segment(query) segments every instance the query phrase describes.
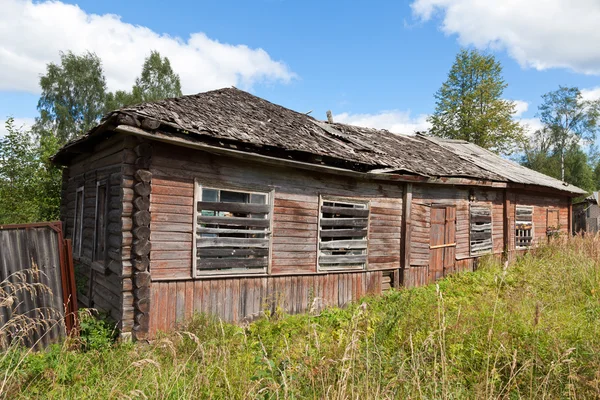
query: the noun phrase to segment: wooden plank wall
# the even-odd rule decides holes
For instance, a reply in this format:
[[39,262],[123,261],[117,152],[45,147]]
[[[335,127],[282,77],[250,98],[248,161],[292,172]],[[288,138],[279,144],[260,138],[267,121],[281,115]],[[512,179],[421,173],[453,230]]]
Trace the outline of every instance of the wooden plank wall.
[[428,283],[428,271],[430,252],[429,248],[430,242],[430,212],[432,204],[443,204],[456,207],[456,264],[451,272],[472,271],[475,264],[470,255],[469,231],[470,227],[469,204],[486,205],[492,206],[494,254],[503,254],[503,191],[499,189],[474,189],[472,192],[476,199],[471,204],[469,200],[469,190],[453,187],[444,187],[429,185],[415,185],[413,189],[413,198],[411,222],[410,264],[404,272],[403,283],[406,287],[418,286]]
[[365,271],[352,273],[337,273],[297,276],[280,276],[162,281],[152,283],[151,296],[152,312],[150,316],[150,336],[154,336],[159,331],[170,330],[196,313],[206,313],[218,316],[226,321],[237,322],[254,319],[266,311],[273,313],[277,307],[289,313],[301,313],[313,310],[317,311],[327,306],[343,306],[367,294],[380,294],[382,285],[382,271]]
[[511,207],[510,212],[513,242],[510,250],[514,250],[514,222],[516,205],[523,205],[534,206],[533,222],[534,224],[534,245],[541,244],[547,242],[546,227],[547,229],[547,209],[559,210],[559,221],[561,234],[569,234],[569,199],[565,197],[553,197],[542,194],[516,192],[511,192],[510,196],[511,200]]
[[[104,141],[97,145],[87,153],[77,156],[63,172],[63,179],[61,209],[61,217],[66,238],[73,238],[76,190],[79,186],[84,185],[84,195],[82,251],[81,257],[74,253],[79,288],[78,297],[85,306],[92,304],[94,308],[107,313],[119,323],[119,328],[125,330],[129,328],[121,323],[124,306],[124,291],[130,290],[131,280],[124,273],[121,254],[130,244],[130,237],[122,233],[124,226],[127,231],[126,221],[122,220],[122,213],[126,215],[130,211],[127,207],[127,199],[132,195],[123,184],[123,163],[131,159],[132,155],[126,150],[126,140],[119,136]],[[104,266],[105,272],[91,271],[94,243],[96,196],[96,182],[106,180],[108,184],[109,197],[108,206],[107,258]],[[93,280],[91,296],[88,290],[91,276]]]
[[194,178],[198,179],[206,185],[226,188],[230,187],[260,191],[274,189],[274,206],[271,274],[297,274],[316,273],[317,256],[317,225],[319,209],[319,195],[345,196],[371,200],[371,211],[369,233],[368,270],[400,268],[400,242],[402,219],[402,205],[403,185],[394,183],[368,182],[349,178],[280,167],[276,168],[166,145],[154,146],[155,151],[152,158],[151,229],[152,250],[150,256],[150,265],[153,281],[187,279],[192,278],[192,235]]

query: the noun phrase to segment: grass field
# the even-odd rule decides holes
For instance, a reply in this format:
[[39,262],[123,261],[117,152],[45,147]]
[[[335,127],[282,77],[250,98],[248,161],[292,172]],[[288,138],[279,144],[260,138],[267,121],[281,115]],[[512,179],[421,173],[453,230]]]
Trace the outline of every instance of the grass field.
[[40,353],[14,349],[0,356],[1,395],[7,398],[141,398],[174,399],[186,398],[337,399],[420,398],[462,399],[507,398],[600,398],[600,238],[587,237],[549,245],[524,256],[507,269],[493,260],[485,260],[477,272],[460,274],[426,287],[391,292],[381,297],[367,297],[345,309],[328,309],[317,315],[268,315],[249,326],[237,327],[199,315],[175,333],[162,336],[151,344],[111,343],[109,329],[86,319],[84,342],[69,341]]

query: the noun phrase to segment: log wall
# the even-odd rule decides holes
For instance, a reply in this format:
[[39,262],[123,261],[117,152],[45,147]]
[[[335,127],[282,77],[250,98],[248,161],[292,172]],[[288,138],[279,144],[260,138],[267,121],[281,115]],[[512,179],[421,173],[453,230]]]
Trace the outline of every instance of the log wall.
[[[75,158],[63,175],[63,201],[61,211],[67,237],[72,238],[77,187],[84,185],[83,234],[82,254],[75,259],[83,281],[77,282],[83,303],[107,312],[117,321],[122,332],[132,332],[136,338],[141,339],[170,328],[196,311],[213,313],[228,321],[237,322],[254,318],[265,310],[273,311],[278,307],[290,313],[303,312],[326,306],[342,306],[367,293],[378,293],[400,283],[407,287],[430,283],[430,212],[432,204],[451,206],[456,208],[455,263],[446,273],[476,270],[478,259],[470,256],[470,204],[491,206],[493,250],[494,257],[515,256],[514,237],[515,205],[534,205],[534,245],[546,240],[547,210],[558,210],[560,231],[567,234],[569,221],[569,199],[535,192],[413,184],[360,180],[343,176],[258,164],[164,144],[154,145],[132,137],[116,136],[97,145],[88,153]],[[203,185],[223,189],[273,192],[272,256],[268,274],[256,276],[194,278],[192,258],[195,178]],[[317,266],[319,199],[321,195],[353,198],[370,201],[367,266],[365,271],[319,273]],[[94,241],[96,182],[105,179],[109,185],[107,241],[107,256],[103,263],[92,262]],[[411,217],[403,227],[403,212]],[[403,241],[403,228],[407,241]]]
[[[127,234],[127,215],[131,215],[128,205],[131,194],[127,187],[124,168],[125,163],[132,160],[132,152],[127,149],[128,139],[121,136],[108,139],[94,146],[90,151],[75,158],[63,172],[61,215],[66,238],[73,238],[75,214],[76,191],[79,186],[84,186],[82,249],[80,257],[74,250],[74,258],[77,279],[78,299],[85,307],[93,307],[108,314],[118,323],[119,329],[126,332],[132,328],[123,321],[123,313],[128,310],[128,297],[126,293],[131,290],[130,274],[123,268],[122,255],[130,246],[130,238]],[[96,182],[107,181],[108,200],[107,205],[106,259],[93,262],[94,239],[96,208]]]
[[317,227],[320,195],[346,196],[370,201],[370,214],[368,262],[368,270],[400,269],[400,250],[403,185],[388,183],[360,181],[354,179],[324,174],[320,175],[295,169],[274,168],[166,145],[155,146],[151,164],[152,180],[150,201],[152,249],[150,255],[150,267],[153,281],[192,278],[192,247],[194,178],[198,179],[202,184],[217,188],[248,189],[258,191],[274,191],[274,201],[271,275],[317,273]]

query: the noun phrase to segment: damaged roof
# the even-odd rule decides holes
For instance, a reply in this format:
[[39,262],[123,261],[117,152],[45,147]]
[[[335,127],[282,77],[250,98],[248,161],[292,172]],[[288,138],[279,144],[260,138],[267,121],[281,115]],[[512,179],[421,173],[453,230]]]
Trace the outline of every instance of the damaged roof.
[[[100,132],[123,122],[160,134],[168,133],[189,142],[203,142],[216,147],[233,147],[245,151],[318,164],[324,164],[362,172],[394,172],[435,178],[460,177],[489,181],[522,183],[549,187],[576,194],[584,193],[580,189],[507,161],[496,155],[466,142],[460,144],[431,139],[420,135],[412,136],[394,134],[388,131],[320,121],[308,115],[291,110],[235,88],[226,88],[212,91],[126,107],[109,113],[98,126],[80,138],[64,146],[55,157],[58,163],[69,153]],[[485,154],[485,160],[478,160],[474,153]],[[506,172],[508,164],[510,171]]]
[[496,171],[508,182],[530,185],[536,185],[548,187],[573,193],[585,194],[585,191],[575,186],[530,169],[511,161],[501,157],[490,151],[467,141],[427,137],[427,139],[440,144],[443,147],[451,151],[466,161],[488,171]]

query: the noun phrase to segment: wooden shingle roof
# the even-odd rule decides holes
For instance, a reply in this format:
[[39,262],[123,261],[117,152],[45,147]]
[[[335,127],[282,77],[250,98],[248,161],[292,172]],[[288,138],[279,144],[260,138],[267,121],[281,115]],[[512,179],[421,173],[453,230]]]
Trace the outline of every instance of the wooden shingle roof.
[[[320,121],[308,115],[291,110],[235,88],[226,88],[212,91],[126,107],[109,113],[97,128],[93,129],[81,138],[63,147],[54,159],[59,159],[72,148],[94,136],[97,130],[104,125],[114,125],[128,119],[136,121],[142,128],[150,126],[150,131],[163,134],[177,135],[180,141],[201,142],[214,146],[232,146],[243,151],[325,165],[362,172],[390,172],[437,178],[451,177],[500,182],[514,182],[538,185],[577,194],[579,189],[572,186],[565,186],[558,180],[530,171],[532,178],[526,181],[518,174],[506,175],[503,170],[506,164],[505,160],[491,153],[487,155],[485,164],[464,156],[461,149],[453,148],[445,143],[420,136],[397,135],[387,131]],[[528,170],[519,166],[518,171]]]

